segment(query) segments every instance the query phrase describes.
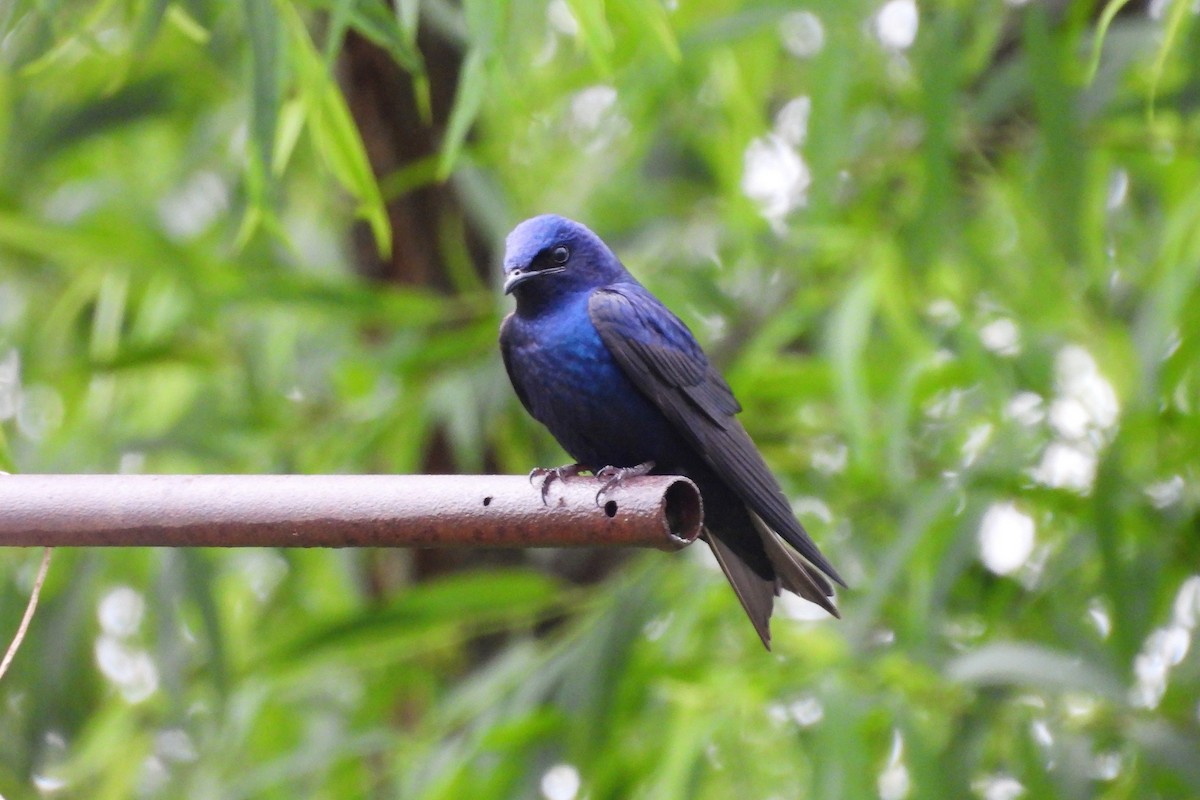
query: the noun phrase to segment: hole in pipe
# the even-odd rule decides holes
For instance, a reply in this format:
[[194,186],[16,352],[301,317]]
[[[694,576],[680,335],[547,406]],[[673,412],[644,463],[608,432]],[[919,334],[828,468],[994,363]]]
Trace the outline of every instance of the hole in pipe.
[[607,517],[614,518],[618,510],[618,506],[617,502],[613,500],[608,500],[604,506],[604,511]]
[[694,485],[684,480],[679,480],[668,487],[664,497],[664,512],[671,534],[685,541],[691,541],[698,535],[703,518],[703,509],[702,498]]
[[483,500],[483,506],[487,507],[491,503],[493,498],[490,496],[486,496]]

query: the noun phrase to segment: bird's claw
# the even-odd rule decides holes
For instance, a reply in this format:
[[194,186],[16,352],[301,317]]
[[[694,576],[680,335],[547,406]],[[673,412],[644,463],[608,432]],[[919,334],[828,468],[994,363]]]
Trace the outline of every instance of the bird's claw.
[[607,466],[594,473],[595,477],[606,481],[598,491],[595,500],[597,506],[601,505],[601,498],[612,489],[618,486],[625,480],[629,478],[644,476],[650,473],[655,467],[655,461],[648,461],[632,467],[623,467]]
[[586,469],[583,465],[575,463],[552,468],[536,467],[528,474],[531,485],[536,478],[542,478],[540,490],[543,504],[547,504],[547,497],[550,486],[554,480],[563,480],[567,478],[574,477]]

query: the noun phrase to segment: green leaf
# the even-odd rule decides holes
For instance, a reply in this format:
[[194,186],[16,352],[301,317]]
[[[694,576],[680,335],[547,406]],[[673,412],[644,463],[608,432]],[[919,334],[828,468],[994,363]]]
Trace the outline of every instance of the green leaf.
[[1051,693],[1074,692],[1089,692],[1117,703],[1124,703],[1125,690],[1121,682],[1106,670],[1085,661],[1081,655],[1065,652],[1027,642],[991,642],[953,660],[946,667],[946,676],[961,683],[979,686],[1018,686]]
[[838,381],[837,386],[846,420],[855,441],[855,457],[869,461],[871,446],[869,411],[870,404],[866,376],[866,351],[877,305],[876,288],[878,282],[874,273],[864,272],[846,294],[831,317],[826,334],[826,344]]
[[1122,8],[1128,4],[1129,0],[1108,0],[1097,22],[1093,37],[1092,50],[1086,74],[1086,82],[1090,84],[1094,80],[1099,68],[1104,44],[1110,25]]
[[1193,15],[1190,11],[1190,4],[1181,0],[1171,0],[1170,5],[1170,12],[1167,18],[1163,37],[1150,71],[1150,87],[1147,98],[1147,118],[1153,122],[1155,114],[1155,105],[1158,95],[1162,77],[1165,72],[1168,58],[1185,25]]
[[299,97],[304,106],[307,124],[317,151],[339,182],[359,202],[357,213],[370,224],[380,255],[390,254],[392,244],[390,223],[384,203],[361,138],[345,100],[316,49],[297,11],[287,3],[277,2],[287,35],[289,59],[296,77]]
[[252,84],[251,101],[251,137],[254,147],[253,169],[265,171],[270,167],[275,146],[275,132],[281,104],[281,75],[279,53],[282,30],[273,0],[244,0],[243,5],[250,42]]
[[615,39],[607,21],[604,0],[567,0],[568,5],[579,27],[579,35],[597,70],[606,75],[612,72],[611,54],[615,46]]
[[275,145],[271,157],[272,173],[278,177],[284,173],[291,158],[296,144],[304,128],[306,117],[306,108],[300,99],[293,99],[286,102],[282,107],[279,117],[277,133],[275,140]]
[[167,6],[166,19],[181,33],[193,42],[199,45],[205,45],[211,40],[211,33],[177,4]]
[[11,473],[17,472],[17,468],[12,456],[11,449],[5,431],[4,425],[0,425],[0,471]]
[[656,2],[640,2],[640,0],[615,0],[614,5],[616,10],[627,24],[647,29],[657,40],[670,59],[675,62],[680,62],[683,57],[674,33],[666,3]]
[[454,171],[463,145],[482,104],[487,87],[487,57],[481,50],[473,49],[466,56],[461,71],[454,105],[447,125],[438,172],[439,179],[444,180]]
[[416,44],[415,29],[410,28],[402,8],[392,10],[391,4],[369,0],[321,0],[319,5],[328,10],[342,9],[347,23],[360,34],[389,53],[396,62],[408,72],[418,74],[424,71],[423,59]]
[[533,621],[561,598],[561,592],[555,582],[544,576],[524,571],[508,570],[458,574],[413,586],[401,593],[384,609],[359,613],[341,620],[308,626],[299,637],[279,646],[268,658],[286,664],[302,654],[305,659],[358,652],[367,647],[380,647],[388,641],[387,651],[403,657],[403,642],[419,637],[460,637],[464,629],[487,629],[494,626]]
[[[469,0],[463,5],[468,38],[468,50],[463,60],[452,110],[446,128],[437,175],[443,181],[454,172],[465,141],[480,111],[488,86],[488,72],[503,40],[508,3],[489,0]],[[428,103],[428,84],[418,80],[416,87],[419,104],[423,107]]]
[[170,0],[148,0],[146,7],[142,12],[134,39],[134,44],[132,49],[135,53],[142,54],[157,34],[164,19],[167,10],[170,4]]

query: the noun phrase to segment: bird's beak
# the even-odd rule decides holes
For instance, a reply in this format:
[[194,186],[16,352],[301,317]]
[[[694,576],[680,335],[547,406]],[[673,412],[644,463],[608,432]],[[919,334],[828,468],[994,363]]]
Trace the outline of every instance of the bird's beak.
[[504,294],[509,295],[515,290],[517,286],[526,281],[537,276],[538,272],[515,269],[507,273],[503,288]]
[[511,294],[520,284],[537,277],[561,273],[565,271],[565,267],[559,266],[555,267],[536,269],[531,269],[527,268],[523,269],[517,268],[508,272],[504,285],[504,294]]

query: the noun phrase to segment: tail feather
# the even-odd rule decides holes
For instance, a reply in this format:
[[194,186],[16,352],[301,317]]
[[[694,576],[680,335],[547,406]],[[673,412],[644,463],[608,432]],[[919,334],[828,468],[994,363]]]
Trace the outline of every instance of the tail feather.
[[715,557],[766,649],[770,651],[770,634],[769,623],[775,597],[779,591],[778,579],[765,578],[754,571],[749,564],[718,536],[705,529],[702,536],[708,543]]
[[816,569],[805,562],[753,512],[751,518],[777,575],[777,580],[782,587],[819,606],[840,620],[840,613],[832,601],[833,591],[831,585]]
[[717,561],[765,647],[770,650],[770,623],[775,597],[788,590],[819,606],[835,617],[841,617],[834,602],[831,581],[819,572],[820,566],[809,562],[721,482],[714,480],[699,483],[705,502],[705,524],[702,536],[708,543]]

